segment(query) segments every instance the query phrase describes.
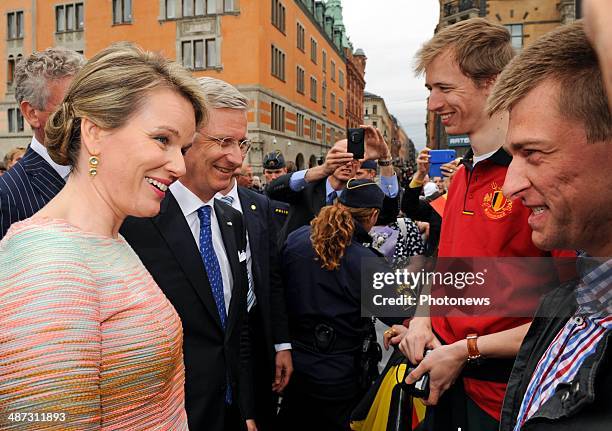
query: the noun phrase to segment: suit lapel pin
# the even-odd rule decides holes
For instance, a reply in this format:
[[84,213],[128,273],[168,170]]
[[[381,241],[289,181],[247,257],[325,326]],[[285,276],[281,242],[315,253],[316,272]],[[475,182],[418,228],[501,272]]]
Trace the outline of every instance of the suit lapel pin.
[[228,221],[227,224],[228,226],[232,226],[232,222],[230,221]]
[[256,206],[257,205],[253,204],[249,207],[254,211],[256,210]]

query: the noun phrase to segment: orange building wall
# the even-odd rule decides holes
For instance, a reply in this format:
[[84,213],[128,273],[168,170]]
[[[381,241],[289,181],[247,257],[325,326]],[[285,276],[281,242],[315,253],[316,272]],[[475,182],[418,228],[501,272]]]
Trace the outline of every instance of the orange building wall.
[[132,24],[113,24],[113,17],[112,0],[86,0],[85,5],[85,30],[86,34],[85,55],[89,58],[115,41],[131,41],[136,42],[143,48],[149,50],[160,51],[169,58],[176,59],[176,22],[171,20],[159,22],[159,9],[157,0],[133,1],[132,16]]

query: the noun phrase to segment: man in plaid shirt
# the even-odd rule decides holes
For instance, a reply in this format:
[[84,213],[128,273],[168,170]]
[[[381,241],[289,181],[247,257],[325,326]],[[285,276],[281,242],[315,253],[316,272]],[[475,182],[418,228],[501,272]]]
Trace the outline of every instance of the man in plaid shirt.
[[511,199],[519,198],[533,213],[528,219],[534,244],[543,249],[576,249],[582,251],[579,263],[580,280],[562,285],[544,298],[517,357],[504,400],[500,430],[612,430],[612,371],[611,367],[612,341],[612,193],[610,177],[612,173],[612,119],[597,58],[585,35],[583,23],[579,22],[561,27],[537,40],[512,61],[500,76],[489,100],[489,114],[510,110],[507,145],[513,157],[504,185],[504,194]]

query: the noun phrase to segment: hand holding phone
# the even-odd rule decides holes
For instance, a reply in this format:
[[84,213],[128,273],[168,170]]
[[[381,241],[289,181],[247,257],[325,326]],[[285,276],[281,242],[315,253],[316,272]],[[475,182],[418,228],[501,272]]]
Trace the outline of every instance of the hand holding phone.
[[359,160],[364,158],[365,152],[365,129],[361,128],[348,128],[347,131],[347,152],[352,153],[355,160]]
[[428,152],[430,157],[429,160],[430,165],[429,170],[429,176],[431,180],[434,177],[442,177],[441,166],[454,160],[456,156],[456,150],[432,150]]

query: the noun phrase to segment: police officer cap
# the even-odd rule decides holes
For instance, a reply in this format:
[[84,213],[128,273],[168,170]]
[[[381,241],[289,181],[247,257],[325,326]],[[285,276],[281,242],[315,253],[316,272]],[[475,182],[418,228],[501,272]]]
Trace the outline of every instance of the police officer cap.
[[276,150],[265,155],[263,162],[264,169],[280,169],[286,166],[284,158],[280,151]]
[[364,169],[368,169],[375,170],[377,169],[377,165],[376,161],[372,160],[366,160],[361,164],[361,168]]
[[338,199],[340,203],[341,203],[348,207],[357,208],[376,208],[381,209],[383,205],[384,193],[376,183],[368,179],[351,179],[348,182],[344,190]]

